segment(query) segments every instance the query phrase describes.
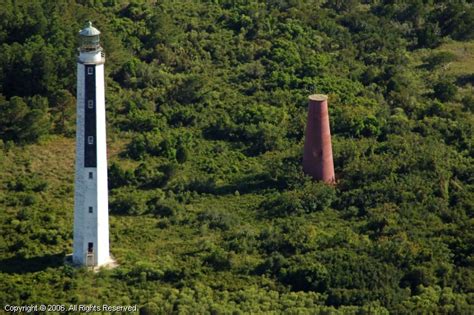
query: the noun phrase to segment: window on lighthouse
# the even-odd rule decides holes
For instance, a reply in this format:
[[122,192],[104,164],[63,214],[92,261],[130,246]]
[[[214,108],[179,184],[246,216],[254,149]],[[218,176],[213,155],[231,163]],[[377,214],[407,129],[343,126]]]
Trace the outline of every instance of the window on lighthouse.
[[88,144],[91,145],[94,143],[94,137],[92,136],[88,136]]
[[93,207],[89,207],[89,209],[88,207],[89,213],[93,213]]
[[93,73],[93,68],[91,67],[89,67],[87,71],[88,75],[92,75]]
[[88,103],[88,108],[91,109],[93,108],[93,100],[88,100],[87,105]]

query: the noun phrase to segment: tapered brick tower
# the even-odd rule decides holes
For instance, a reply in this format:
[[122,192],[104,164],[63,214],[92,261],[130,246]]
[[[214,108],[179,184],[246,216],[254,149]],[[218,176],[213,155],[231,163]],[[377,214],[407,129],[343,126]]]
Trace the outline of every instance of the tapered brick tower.
[[335,183],[335,177],[333,159],[330,129],[327,96],[320,94],[309,95],[308,116],[305,137],[303,163],[303,169],[305,173],[311,176],[316,180],[320,180],[331,185]]

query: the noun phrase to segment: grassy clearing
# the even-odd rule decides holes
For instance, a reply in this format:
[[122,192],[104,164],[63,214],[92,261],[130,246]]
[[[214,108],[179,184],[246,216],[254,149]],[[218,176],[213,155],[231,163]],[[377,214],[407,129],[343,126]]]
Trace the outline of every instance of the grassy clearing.
[[456,58],[455,60],[445,65],[445,70],[447,74],[455,76],[472,75],[474,74],[474,41],[464,42],[452,41],[443,44],[433,51],[438,52],[448,52],[453,54]]

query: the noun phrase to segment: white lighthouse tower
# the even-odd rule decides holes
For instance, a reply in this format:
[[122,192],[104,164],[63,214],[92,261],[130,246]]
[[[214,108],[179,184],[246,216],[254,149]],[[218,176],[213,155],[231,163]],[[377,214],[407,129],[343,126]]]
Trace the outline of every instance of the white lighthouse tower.
[[104,69],[105,55],[99,41],[99,32],[89,21],[87,26],[79,32],[80,41],[79,54],[77,64],[77,111],[75,185],[74,225],[73,246],[73,263],[93,267],[105,265],[111,262],[109,251],[108,193],[107,171],[106,133],[104,82]]

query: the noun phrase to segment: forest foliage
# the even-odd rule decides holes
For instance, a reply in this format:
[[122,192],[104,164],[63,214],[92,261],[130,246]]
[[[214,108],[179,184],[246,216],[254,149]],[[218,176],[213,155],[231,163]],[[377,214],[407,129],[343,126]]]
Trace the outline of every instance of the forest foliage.
[[[106,0],[22,1],[4,0],[0,6],[0,251],[0,301],[4,304],[139,304],[140,314],[197,313],[229,314],[274,312],[324,314],[402,314],[425,313],[462,314],[474,313],[474,111],[473,74],[453,71],[454,66],[469,69],[472,60],[458,56],[473,54],[474,6],[468,1],[404,1],[182,0],[144,1]],[[106,53],[106,99],[108,132],[111,251],[121,266],[95,274],[63,264],[64,256],[72,251],[72,239],[77,32],[90,19],[102,33],[101,40]],[[308,94],[328,93],[337,186],[328,186],[311,180],[302,173],[301,163]],[[455,53],[440,49],[441,45],[458,45]]]

